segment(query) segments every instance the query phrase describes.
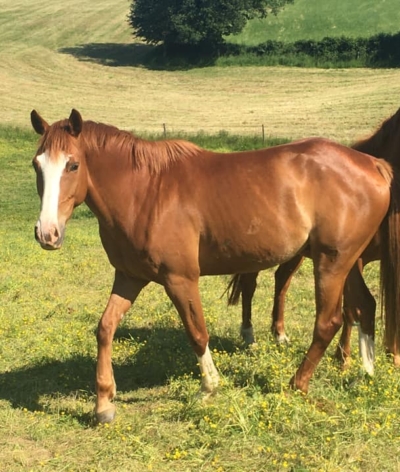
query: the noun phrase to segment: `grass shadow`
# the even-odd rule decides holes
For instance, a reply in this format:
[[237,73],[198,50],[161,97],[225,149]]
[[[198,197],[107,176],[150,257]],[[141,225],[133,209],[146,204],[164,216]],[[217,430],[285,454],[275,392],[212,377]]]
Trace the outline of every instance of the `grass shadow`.
[[308,67],[369,67],[380,68],[384,67],[395,68],[400,67],[400,33],[394,34],[378,34],[368,38],[332,37],[328,36],[318,41],[306,39],[288,43],[283,41],[271,40],[253,46],[234,44],[229,41],[214,48],[207,46],[180,45],[170,46],[167,55],[165,48],[161,45],[154,46],[141,43],[90,43],[60,49],[59,52],[71,55],[82,61],[94,62],[107,66],[117,67],[128,66],[144,67],[151,70],[188,70],[192,68],[208,67],[215,65],[218,59],[223,59],[217,63],[224,66],[262,65],[266,66],[277,65]]
[[[117,391],[121,393],[134,391],[140,388],[149,388],[166,385],[172,376],[178,377],[198,371],[196,358],[189,344],[183,329],[161,328],[127,329],[122,328],[116,331],[115,340],[128,340],[137,345],[138,349],[135,355],[123,362],[118,362],[113,363],[114,374],[117,385]],[[95,391],[95,359],[88,356],[76,356],[63,360],[46,360],[40,363],[0,373],[0,399],[8,401],[15,408],[25,408],[30,411],[42,411],[46,409],[42,397],[49,396],[53,398],[69,396],[84,397],[93,396]],[[223,348],[228,352],[232,353],[238,348],[230,338],[213,337],[210,341],[211,347]],[[91,422],[87,414],[70,413],[79,421],[87,425]]]
[[92,62],[106,66],[113,67],[142,67],[152,70],[187,70],[194,68],[211,66],[215,64],[216,57],[212,55],[208,56],[186,52],[169,57],[165,55],[162,46],[155,46],[138,43],[88,43],[59,49],[59,52],[70,55],[81,61]]
[[[131,341],[140,345],[140,349],[136,355],[124,365],[114,365],[114,371],[119,390],[124,391],[129,391],[135,388],[148,388],[166,384],[169,378],[182,376],[193,372],[199,375],[196,358],[183,329],[163,328],[145,328],[135,329],[119,328],[113,339]],[[237,345],[230,339],[217,336],[210,336],[210,347],[225,351],[231,354],[236,351]]]

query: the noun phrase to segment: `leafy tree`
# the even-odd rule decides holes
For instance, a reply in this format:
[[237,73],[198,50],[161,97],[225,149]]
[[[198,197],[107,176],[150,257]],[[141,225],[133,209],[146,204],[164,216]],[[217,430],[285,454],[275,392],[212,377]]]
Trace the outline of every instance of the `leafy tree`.
[[144,39],[147,43],[154,44],[164,43],[165,46],[203,46],[217,48],[224,43],[224,36],[241,32],[248,20],[258,17],[262,18],[271,13],[276,15],[285,4],[294,2],[292,0],[133,0],[128,18],[129,23],[133,27],[135,36]]

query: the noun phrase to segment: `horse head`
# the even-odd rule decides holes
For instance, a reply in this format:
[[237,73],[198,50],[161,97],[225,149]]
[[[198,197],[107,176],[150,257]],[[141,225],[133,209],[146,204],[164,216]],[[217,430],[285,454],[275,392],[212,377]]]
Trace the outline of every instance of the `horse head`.
[[84,201],[87,191],[87,172],[85,156],[82,150],[81,134],[83,123],[80,113],[73,109],[68,119],[49,125],[34,109],[31,113],[31,122],[35,131],[42,136],[40,140],[38,149],[32,162],[36,173],[37,190],[41,201],[40,215],[35,227],[35,238],[45,250],[59,249],[63,242],[66,223],[71,216],[74,208]]

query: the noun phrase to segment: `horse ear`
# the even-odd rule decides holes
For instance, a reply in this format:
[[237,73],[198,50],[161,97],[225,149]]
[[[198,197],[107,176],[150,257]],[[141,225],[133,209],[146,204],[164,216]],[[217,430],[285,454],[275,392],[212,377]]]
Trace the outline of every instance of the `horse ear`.
[[38,134],[43,135],[49,127],[48,123],[38,114],[36,110],[32,110],[31,113],[31,123],[34,129]]
[[83,121],[81,115],[76,109],[72,109],[69,119],[70,129],[71,135],[77,137],[80,133],[82,131]]

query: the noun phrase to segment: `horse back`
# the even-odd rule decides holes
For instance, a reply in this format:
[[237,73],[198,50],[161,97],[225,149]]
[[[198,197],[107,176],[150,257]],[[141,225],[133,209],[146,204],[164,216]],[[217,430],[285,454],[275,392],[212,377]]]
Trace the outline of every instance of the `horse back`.
[[[197,274],[218,274],[257,271],[284,262],[314,246],[329,248],[335,252],[343,251],[347,247],[360,246],[372,238],[388,208],[389,194],[387,180],[391,173],[377,159],[323,139],[309,139],[263,150],[222,154],[203,150],[196,155],[176,161],[168,168],[155,175],[143,171],[126,188],[123,199],[117,207],[124,212],[109,232],[106,227],[101,230],[103,244],[114,266],[133,274],[146,272],[146,278],[157,280],[161,272],[184,273],[191,277]],[[129,194],[134,194],[134,203],[128,205]]]
[[372,157],[324,139],[314,138],[258,151],[227,154],[216,154],[207,152],[196,162],[186,190],[180,188],[182,200],[179,208],[188,208],[191,213],[198,216],[195,230],[199,235],[199,251],[204,273],[232,272],[241,260],[246,260],[246,269],[257,270],[284,262],[308,247],[311,239],[327,247],[339,248],[340,242],[373,237],[370,230],[353,231],[354,223],[361,228],[377,228],[388,208],[389,198],[388,182],[391,178],[390,167]]

